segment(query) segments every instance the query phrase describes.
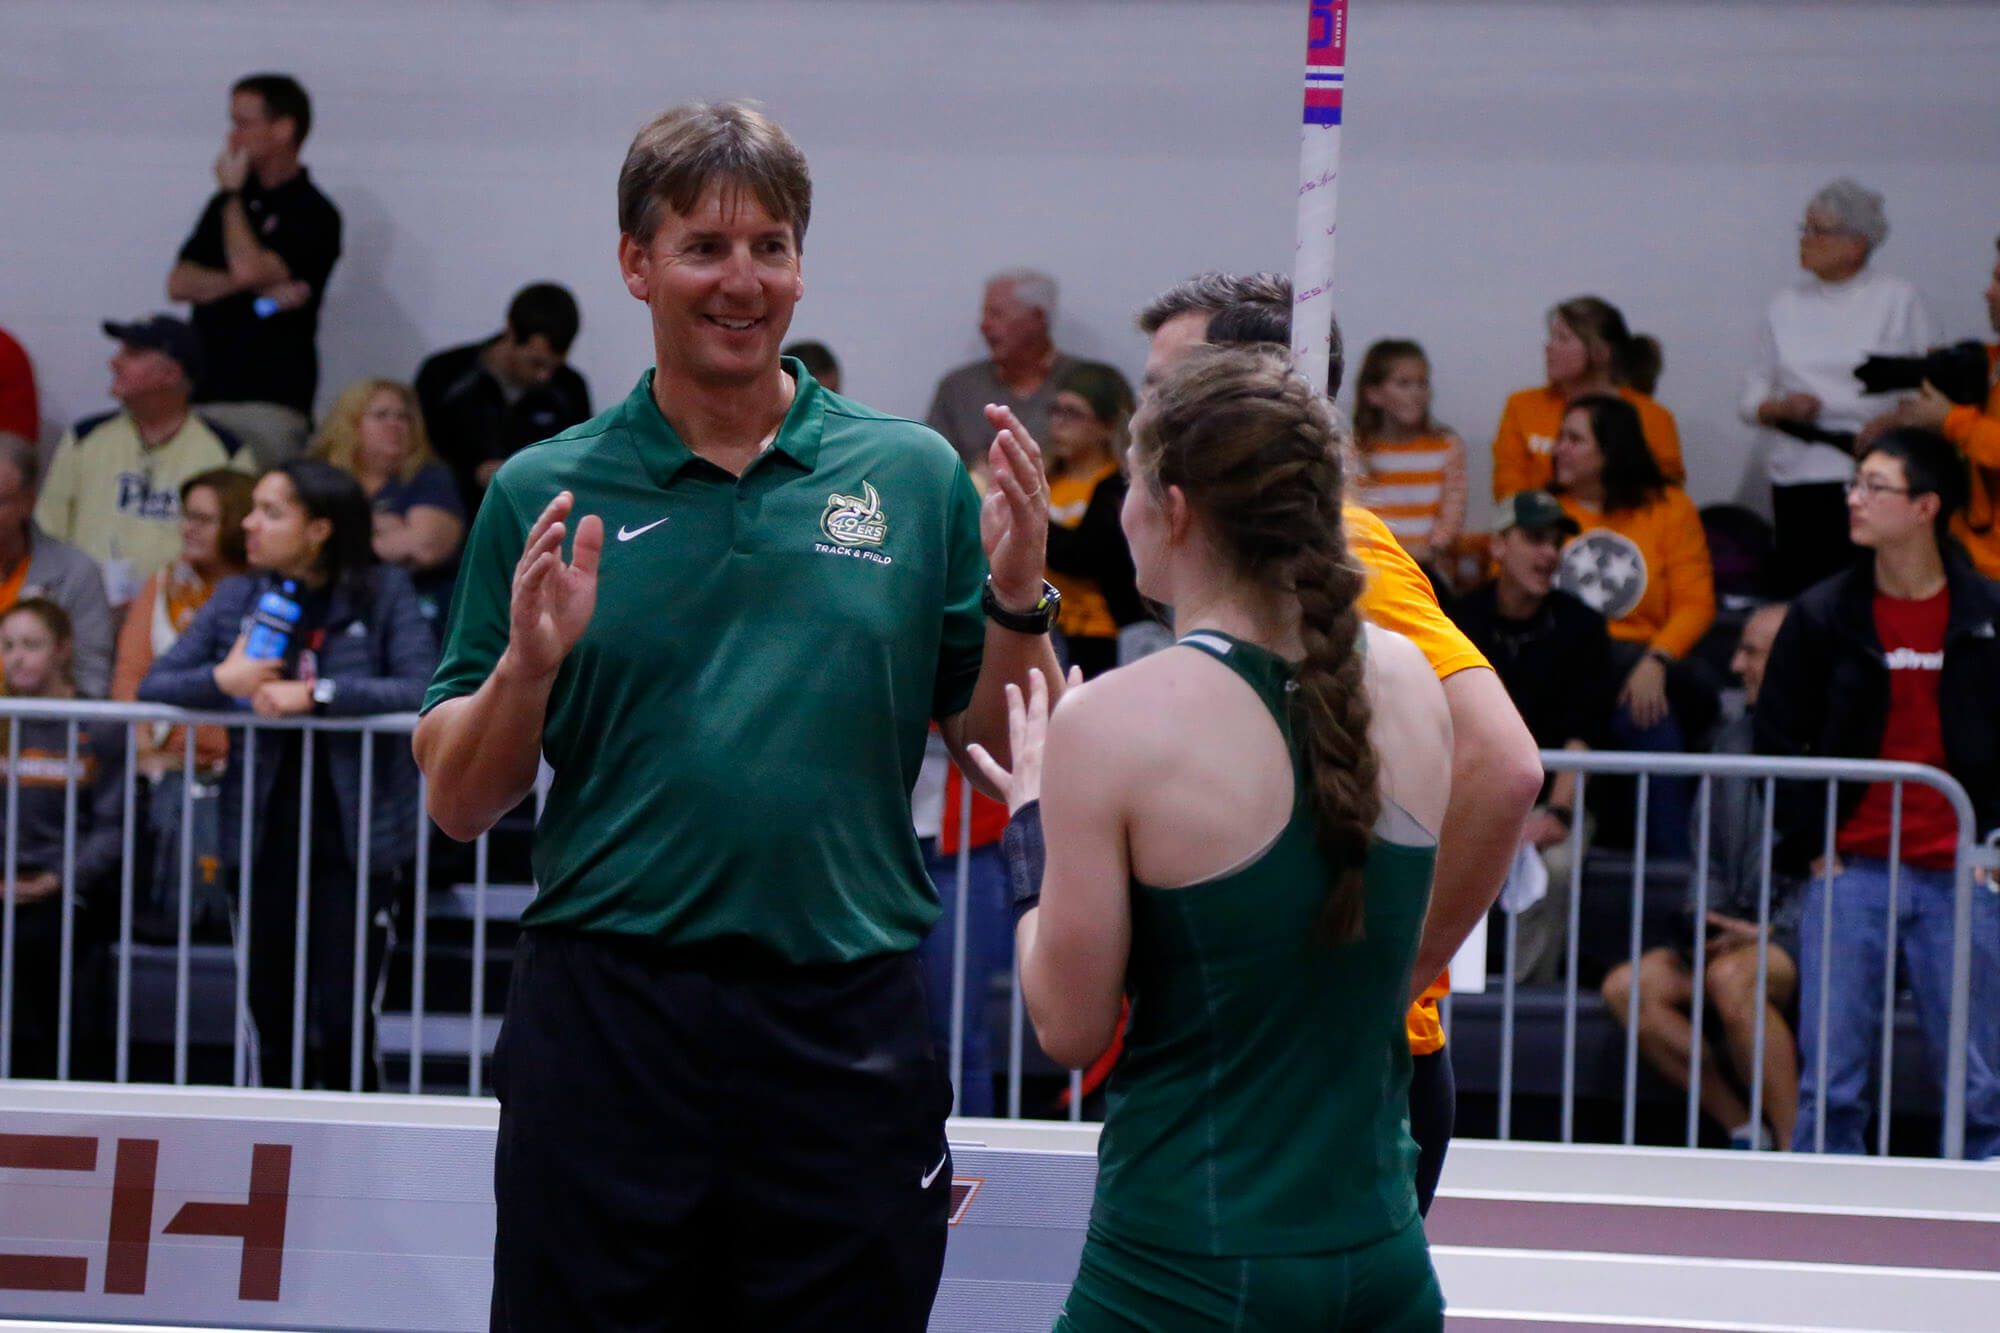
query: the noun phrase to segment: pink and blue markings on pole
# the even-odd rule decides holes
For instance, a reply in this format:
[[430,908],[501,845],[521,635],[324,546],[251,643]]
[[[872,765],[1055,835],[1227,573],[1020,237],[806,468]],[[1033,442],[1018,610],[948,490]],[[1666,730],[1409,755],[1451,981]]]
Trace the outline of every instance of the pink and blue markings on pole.
[[1309,14],[1303,108],[1303,124],[1317,126],[1340,126],[1341,120],[1346,40],[1346,4],[1339,0],[1312,0]]

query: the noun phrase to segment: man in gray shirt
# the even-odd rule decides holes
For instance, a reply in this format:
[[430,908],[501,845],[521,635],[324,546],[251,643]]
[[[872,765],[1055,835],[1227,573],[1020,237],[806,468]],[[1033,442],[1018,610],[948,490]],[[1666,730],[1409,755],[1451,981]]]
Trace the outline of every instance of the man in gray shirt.
[[71,617],[73,635],[73,678],[80,696],[103,699],[110,684],[115,628],[100,567],[83,551],[42,531],[33,519],[41,472],[37,446],[18,436],[0,431],[0,611],[26,597],[40,597],[55,602]]
[[1055,348],[1051,335],[1057,292],[1056,282],[1044,273],[1022,269],[995,274],[985,285],[979,328],[991,357],[959,367],[939,380],[926,422],[954,445],[969,468],[982,465],[994,431],[983,410],[988,403],[1007,405],[1036,439],[1046,438],[1049,410],[1060,382],[1073,360]]

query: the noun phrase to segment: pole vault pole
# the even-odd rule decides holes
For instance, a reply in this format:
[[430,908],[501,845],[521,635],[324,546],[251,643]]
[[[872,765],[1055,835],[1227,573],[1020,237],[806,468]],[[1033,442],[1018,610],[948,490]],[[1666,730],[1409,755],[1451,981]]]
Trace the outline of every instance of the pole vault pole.
[[1326,388],[1333,319],[1332,284],[1344,72],[1347,37],[1348,0],[1309,0],[1304,81],[1293,288],[1292,349],[1299,371],[1324,392]]

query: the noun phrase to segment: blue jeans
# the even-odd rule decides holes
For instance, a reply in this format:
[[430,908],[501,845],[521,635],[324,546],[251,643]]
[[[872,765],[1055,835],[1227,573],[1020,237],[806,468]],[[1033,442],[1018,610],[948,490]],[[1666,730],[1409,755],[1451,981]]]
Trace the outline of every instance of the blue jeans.
[[[993,1038],[986,1023],[988,989],[993,975],[1006,973],[1012,966],[1013,940],[1005,866],[998,843],[971,850],[967,900],[965,1014],[963,1030],[962,1073],[957,1081],[958,1115],[989,1116],[994,1112],[993,1075]],[[957,856],[939,854],[936,839],[922,839],[927,872],[938,889],[944,912],[918,951],[930,1008],[933,1039],[941,1060],[949,1061],[955,924],[958,904]]]
[[[1877,1098],[1884,986],[1893,982],[1894,966],[1887,950],[1888,862],[1873,858],[1848,858],[1830,886],[1834,905],[1830,956],[1822,956],[1822,933],[1829,886],[1823,875],[1809,881],[1799,937],[1801,1087],[1793,1150],[1812,1151],[1823,1089],[1827,1152],[1865,1153],[1865,1131]],[[1953,874],[1903,865],[1897,884],[1897,944],[1937,1082],[1942,1089],[1946,1067],[1953,933]],[[1968,1159],[2000,1156],[2000,895],[1975,883],[1971,916],[1972,945],[1968,1032],[1965,1148]],[[1824,1071],[1818,1061],[1820,996],[1830,976]]]

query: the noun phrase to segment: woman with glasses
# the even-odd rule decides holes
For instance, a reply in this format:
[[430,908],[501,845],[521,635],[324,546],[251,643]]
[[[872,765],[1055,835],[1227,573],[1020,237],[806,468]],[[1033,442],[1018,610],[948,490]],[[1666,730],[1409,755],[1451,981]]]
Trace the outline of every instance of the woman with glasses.
[[358,381],[343,391],[312,447],[312,454],[356,477],[374,510],[374,551],[380,561],[406,569],[414,579],[426,619],[439,626],[448,607],[467,526],[463,503],[452,474],[431,450],[414,390],[390,379],[371,378]]
[[1809,201],[1799,232],[1797,255],[1803,276],[1772,298],[1766,312],[1759,349],[1747,377],[1740,408],[1744,421],[1758,427],[1772,492],[1777,564],[1775,594],[1788,597],[1851,563],[1855,552],[1849,538],[1844,486],[1854,472],[1853,446],[1856,432],[1892,403],[1865,395],[1853,372],[1870,354],[1917,355],[1936,341],[1935,325],[1913,285],[1871,267],[1871,258],[1889,236],[1883,196],[1845,178],[1826,186]]
[[[230,467],[196,474],[181,486],[181,551],[171,566],[147,579],[127,609],[116,645],[111,691],[113,700],[132,701],[155,660],[171,648],[223,581],[246,573],[248,560],[242,523],[249,513],[255,479]],[[185,735],[180,726],[153,725],[141,727],[135,740],[135,764],[150,786],[151,894],[134,923],[141,934],[170,938],[178,935],[181,838],[190,838],[191,920],[196,934],[203,938],[226,931],[227,895],[219,879],[217,810],[213,784],[222,776],[231,749],[226,728],[215,726],[196,727],[193,778],[196,788],[191,827],[184,830]]]

